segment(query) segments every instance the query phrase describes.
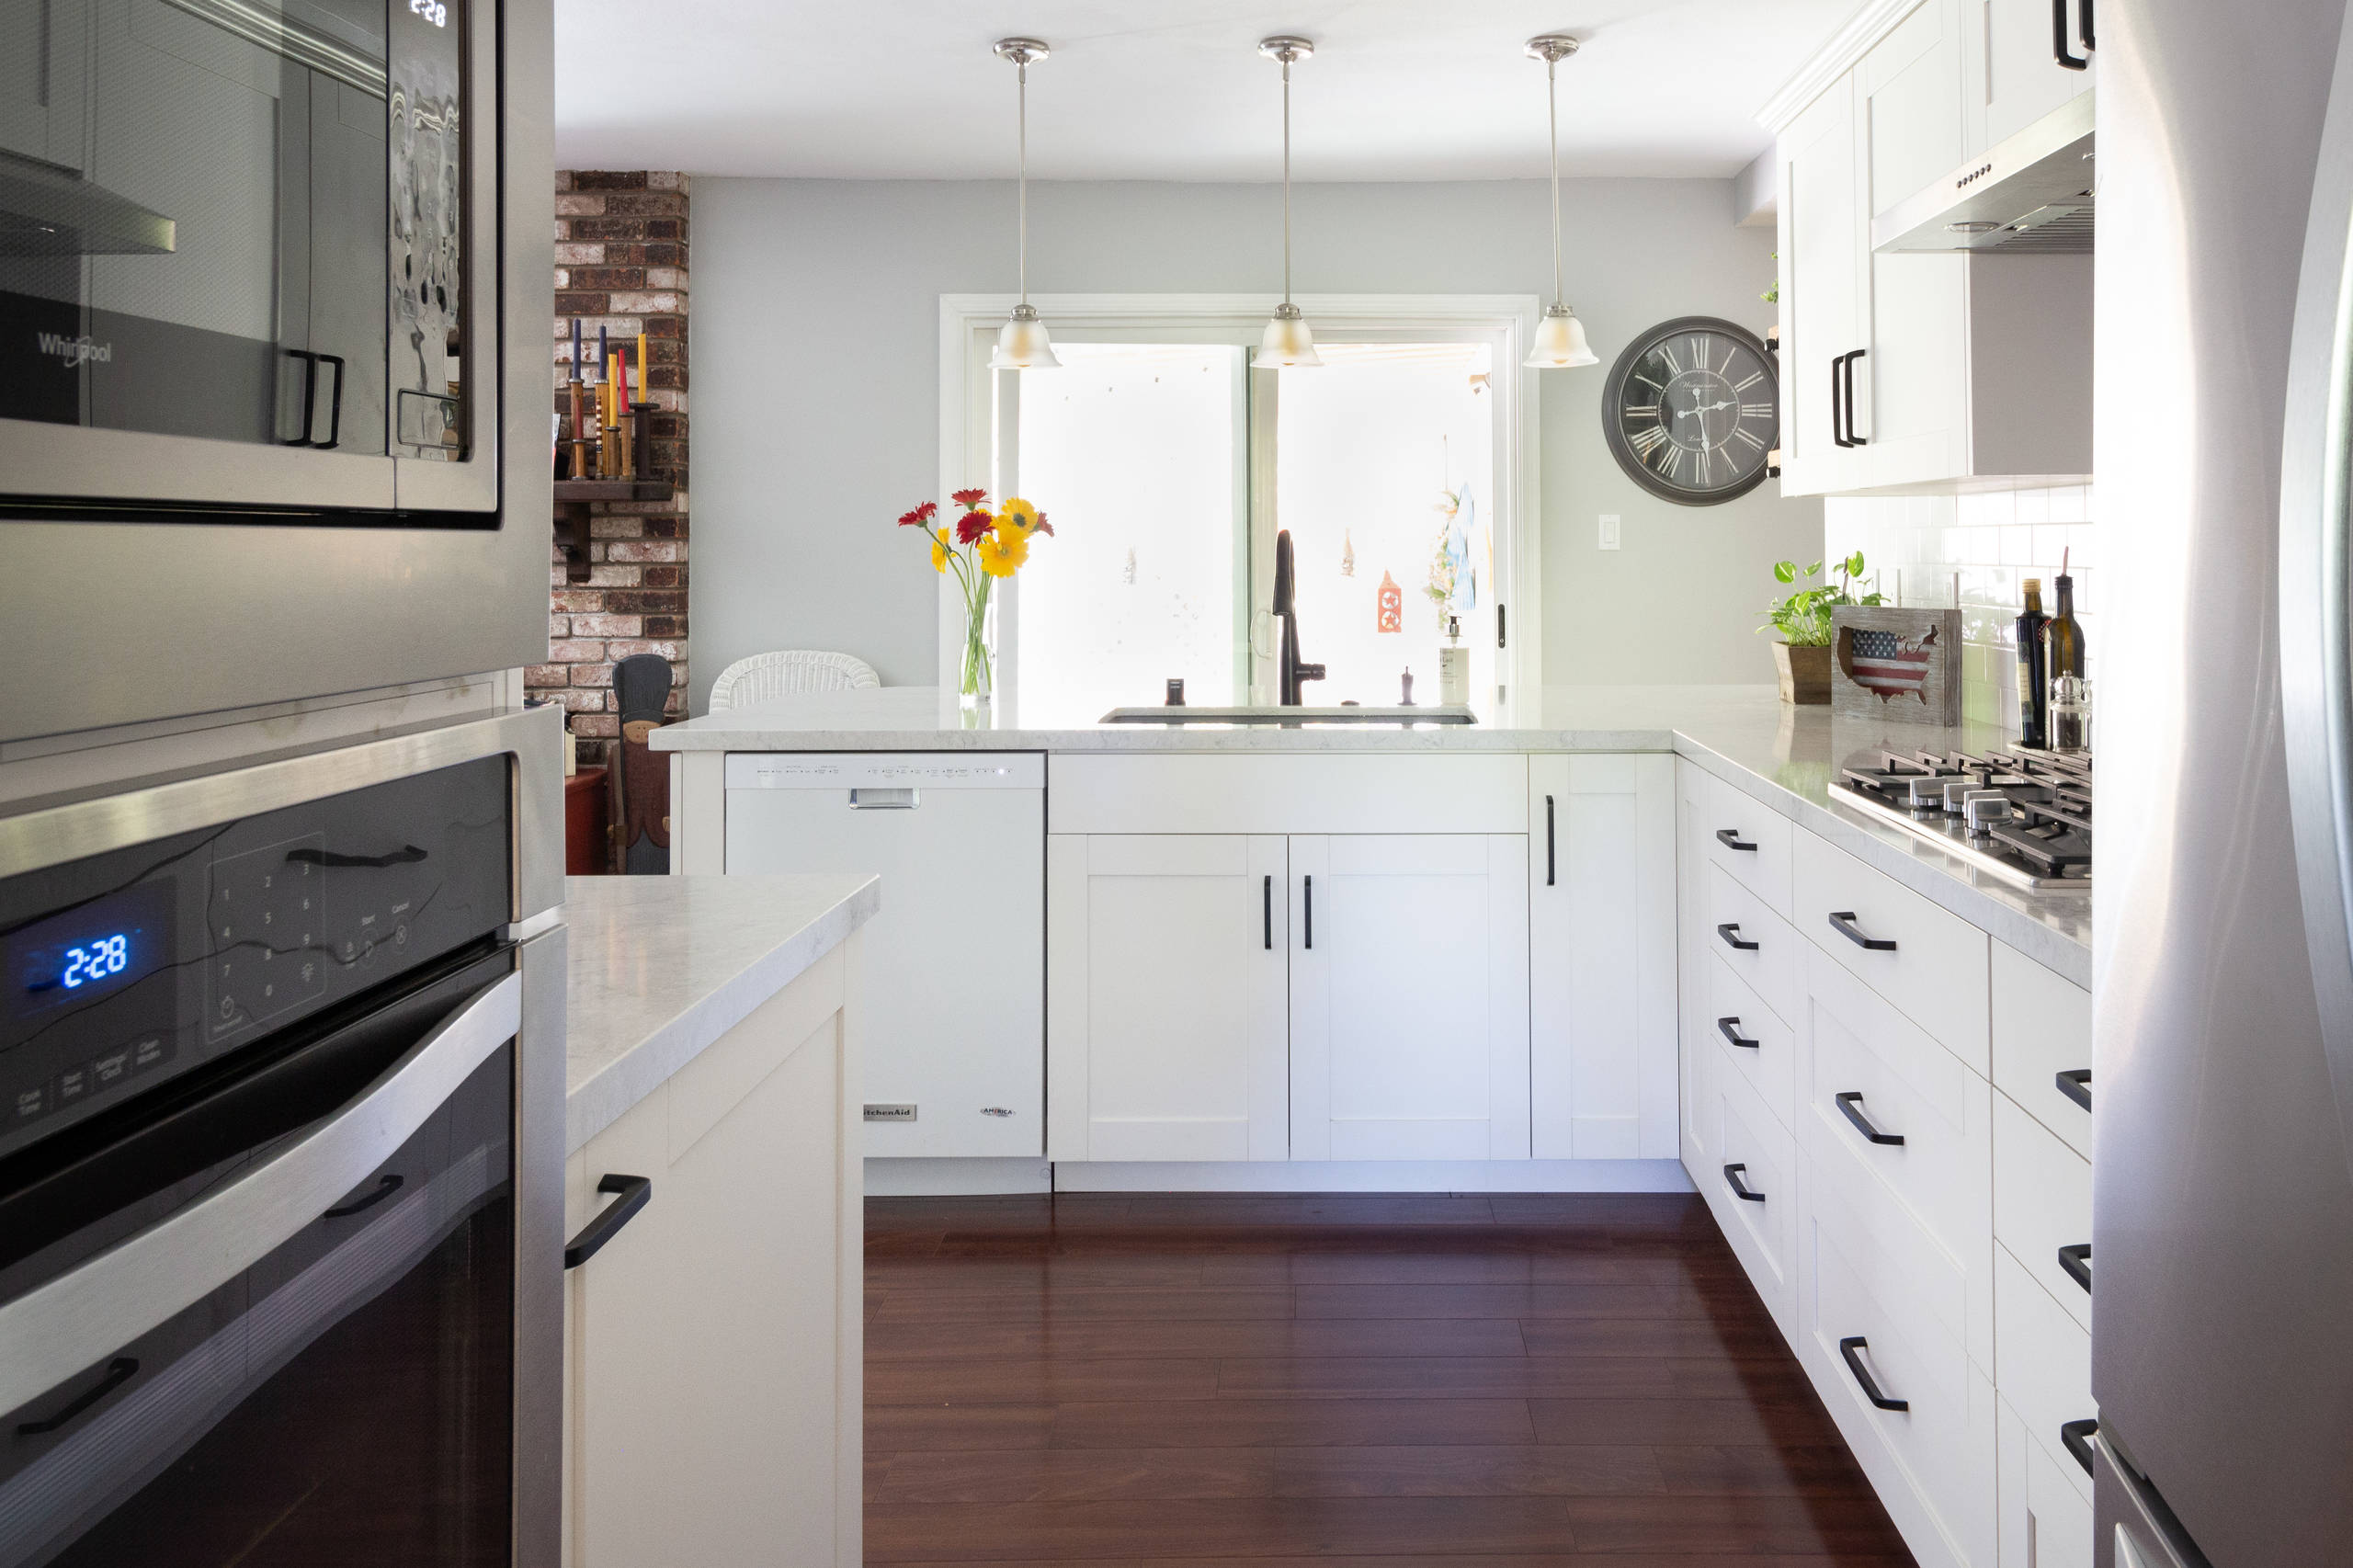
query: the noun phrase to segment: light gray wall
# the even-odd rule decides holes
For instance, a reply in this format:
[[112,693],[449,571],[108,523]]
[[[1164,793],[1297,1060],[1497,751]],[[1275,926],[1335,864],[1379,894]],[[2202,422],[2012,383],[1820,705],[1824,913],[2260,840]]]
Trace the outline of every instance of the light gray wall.
[[[892,525],[938,486],[938,297],[1015,288],[1014,187],[1004,182],[840,182],[699,177],[694,215],[692,665],[696,712],[728,662],[763,649],[800,646],[843,650],[870,661],[889,684],[932,684],[935,675],[935,580]],[[1712,313],[1763,331],[1775,312],[1757,297],[1773,278],[1772,231],[1733,227],[1728,181],[1587,179],[1564,185],[1569,294],[1605,364],[1542,377],[1543,595],[1546,685],[1752,683],[1774,678],[1766,640],[1752,634],[1776,559],[1819,555],[1824,522],[1819,501],[1781,501],[1771,480],[1740,501],[1697,510],[1654,500],[1623,475],[1606,449],[1598,411],[1606,368],[1633,333],[1672,316]],[[1296,275],[1301,292],[1550,293],[1549,197],[1542,182],[1308,185],[1295,188]],[[1279,189],[1269,185],[1044,184],[1030,191],[1033,291],[1260,291],[1280,278]],[[1622,550],[1597,549],[1601,513],[1623,517]]]

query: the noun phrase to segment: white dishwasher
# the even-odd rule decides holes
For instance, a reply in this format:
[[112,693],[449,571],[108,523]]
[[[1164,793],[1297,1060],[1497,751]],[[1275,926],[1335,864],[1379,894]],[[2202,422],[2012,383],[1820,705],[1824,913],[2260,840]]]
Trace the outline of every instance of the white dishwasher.
[[863,1089],[868,1157],[1037,1157],[1044,1153],[1044,755],[1034,753],[936,754],[792,753],[730,754],[726,766],[726,870],[731,873],[854,871],[881,876],[881,911],[863,930]]

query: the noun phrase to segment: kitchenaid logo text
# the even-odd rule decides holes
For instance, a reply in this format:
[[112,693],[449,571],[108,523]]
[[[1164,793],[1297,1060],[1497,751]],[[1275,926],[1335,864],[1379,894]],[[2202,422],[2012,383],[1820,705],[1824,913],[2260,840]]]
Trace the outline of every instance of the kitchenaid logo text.
[[43,355],[60,358],[68,368],[77,368],[86,363],[111,363],[112,344],[97,342],[86,335],[77,338],[68,338],[56,334],[44,332],[37,335],[40,352]]

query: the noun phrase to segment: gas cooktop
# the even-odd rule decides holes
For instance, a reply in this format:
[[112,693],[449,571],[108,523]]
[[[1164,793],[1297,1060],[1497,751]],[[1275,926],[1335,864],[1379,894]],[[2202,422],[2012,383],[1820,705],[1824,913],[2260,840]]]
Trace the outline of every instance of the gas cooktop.
[[2029,889],[2089,891],[2092,856],[2092,771],[2088,754],[2058,754],[2018,748],[1977,756],[1962,753],[1883,751],[1855,756],[1828,787],[1832,796],[1926,839],[1975,868]]

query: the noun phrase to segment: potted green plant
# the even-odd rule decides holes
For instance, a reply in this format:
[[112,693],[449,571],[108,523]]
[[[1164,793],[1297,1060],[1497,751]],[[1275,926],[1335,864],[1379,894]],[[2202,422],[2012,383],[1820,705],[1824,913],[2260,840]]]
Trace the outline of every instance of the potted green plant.
[[1796,704],[1827,705],[1831,699],[1833,609],[1843,605],[1879,606],[1884,599],[1877,591],[1858,595],[1852,589],[1865,569],[1864,556],[1859,551],[1832,564],[1838,580],[1806,585],[1824,566],[1820,561],[1801,571],[1793,561],[1779,561],[1773,569],[1777,582],[1796,590],[1766,607],[1768,624],[1756,628],[1757,632],[1778,631],[1781,638],[1773,647],[1782,701]]

